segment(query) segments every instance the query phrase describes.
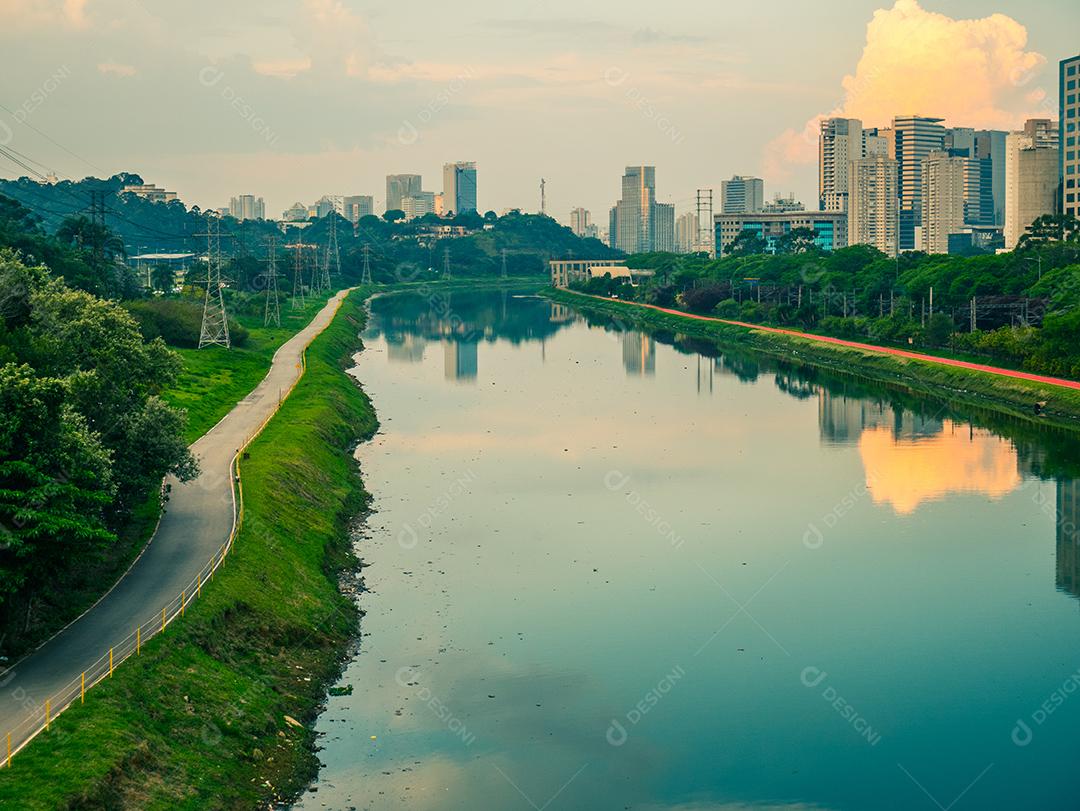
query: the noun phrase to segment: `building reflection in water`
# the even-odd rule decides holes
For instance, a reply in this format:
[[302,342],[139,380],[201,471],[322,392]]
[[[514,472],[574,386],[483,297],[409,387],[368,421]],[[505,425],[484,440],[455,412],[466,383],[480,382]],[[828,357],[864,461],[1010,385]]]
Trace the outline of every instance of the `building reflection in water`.
[[462,341],[450,339],[443,342],[444,354],[444,370],[446,379],[465,382],[475,380],[478,372],[478,343],[474,341]]
[[387,344],[387,357],[390,362],[399,363],[419,363],[423,361],[424,353],[428,342],[421,336],[414,333],[407,333],[402,336],[386,336]]
[[651,376],[655,374],[655,341],[651,336],[641,332],[624,332],[621,338],[624,368],[628,376]]
[[1058,589],[1080,599],[1080,479],[1059,479],[1056,483],[1056,584]]

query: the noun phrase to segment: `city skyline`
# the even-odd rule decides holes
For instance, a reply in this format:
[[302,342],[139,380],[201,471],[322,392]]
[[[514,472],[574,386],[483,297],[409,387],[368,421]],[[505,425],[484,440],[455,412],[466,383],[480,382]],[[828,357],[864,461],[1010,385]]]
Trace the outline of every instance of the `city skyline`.
[[[768,34],[802,64],[797,81],[771,62],[764,27],[737,11],[700,6],[699,26],[658,30],[645,12],[628,11],[617,19],[604,4],[584,12],[559,2],[494,19],[481,3],[465,3],[452,21],[440,9],[420,27],[397,12],[369,12],[358,3],[312,0],[297,7],[273,2],[261,6],[255,27],[244,9],[204,7],[214,33],[190,32],[183,46],[168,45],[194,17],[163,8],[132,13],[113,1],[26,4],[7,2],[9,49],[26,68],[2,78],[6,106],[71,151],[77,158],[7,115],[14,146],[71,178],[131,171],[177,192],[186,203],[212,208],[245,187],[266,198],[269,213],[327,194],[374,194],[378,210],[386,174],[407,171],[435,179],[446,162],[465,155],[484,175],[478,209],[539,209],[538,178],[548,179],[548,210],[563,220],[575,206],[603,212],[610,204],[610,180],[623,166],[643,162],[663,170],[658,196],[688,211],[696,188],[716,188],[731,175],[760,175],[771,190],[791,190],[811,208],[817,196],[817,132],[821,115],[859,117],[866,127],[887,126],[893,116],[911,114],[945,118],[946,125],[1017,130],[1027,118],[1053,116],[1057,106],[1057,62],[1075,54],[1067,18],[1080,12],[997,3],[992,18],[975,3],[855,2],[829,31],[793,4],[783,31],[769,25]],[[178,127],[167,119],[136,114],[148,92],[168,95],[179,114],[192,121],[215,121],[215,128]],[[937,62],[922,60],[914,74],[904,64],[910,31],[948,44]],[[588,134],[572,147],[554,128],[566,126],[569,116]],[[504,109],[514,114],[514,138],[507,139],[491,118]],[[96,123],[72,138],[60,123],[69,114]],[[490,44],[481,58],[443,29]],[[89,54],[78,43],[91,36],[97,46]],[[591,137],[591,127],[602,122],[605,138]],[[161,154],[146,154],[145,143],[160,143]],[[728,124],[733,104],[741,112],[736,126]],[[348,106],[328,96],[348,91]],[[701,105],[702,87],[717,104]],[[989,56],[977,71],[964,66]]]

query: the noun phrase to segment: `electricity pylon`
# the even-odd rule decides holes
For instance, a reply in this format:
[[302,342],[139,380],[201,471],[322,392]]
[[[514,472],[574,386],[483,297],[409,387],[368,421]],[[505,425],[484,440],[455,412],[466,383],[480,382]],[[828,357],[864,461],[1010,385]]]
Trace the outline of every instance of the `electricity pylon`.
[[306,307],[304,295],[303,272],[303,249],[306,247],[302,240],[290,246],[295,252],[293,291],[290,306],[292,310],[303,309]]
[[276,240],[273,236],[267,239],[268,247],[268,262],[266,288],[266,296],[264,314],[264,327],[273,323],[275,327],[280,327],[280,307],[278,293],[276,258]]
[[363,247],[363,269],[361,283],[367,285],[373,284],[370,266],[370,246],[366,244]]
[[340,277],[341,270],[340,263],[340,253],[338,244],[336,223],[337,217],[336,212],[331,211],[330,216],[330,228],[328,244],[324,258],[323,266],[319,284],[320,290],[328,293],[332,288],[331,276]]
[[220,227],[216,215],[207,215],[207,233],[199,236],[206,236],[208,241],[207,256],[207,273],[202,322],[200,331],[199,350],[209,345],[218,345],[231,348],[227,317],[223,297],[223,283],[221,273]]

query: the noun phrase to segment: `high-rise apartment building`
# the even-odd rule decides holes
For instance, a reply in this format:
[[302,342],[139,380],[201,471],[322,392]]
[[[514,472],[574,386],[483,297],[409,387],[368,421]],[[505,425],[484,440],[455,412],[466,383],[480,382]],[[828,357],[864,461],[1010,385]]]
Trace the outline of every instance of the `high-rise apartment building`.
[[417,191],[402,198],[400,202],[400,210],[403,211],[407,220],[414,219],[435,212],[435,195],[433,192]]
[[1080,218],[1080,56],[1061,61],[1059,78],[1061,139],[1059,177],[1061,193],[1061,210],[1065,214]]
[[244,194],[231,198],[228,211],[229,215],[238,220],[248,220],[265,219],[265,204],[263,198],[248,194]]
[[580,237],[585,237],[588,233],[591,222],[591,212],[583,207],[579,207],[572,210],[570,216],[570,227],[573,233]]
[[899,251],[912,251],[920,247],[922,222],[922,173],[923,165],[930,153],[944,149],[945,129],[942,125],[942,119],[917,116],[900,116],[893,120],[891,156],[898,162],[899,182],[899,218],[900,224]]
[[721,209],[723,214],[747,214],[760,212],[764,202],[764,181],[759,178],[747,176],[734,176],[732,179],[721,183]]
[[1013,250],[1029,226],[1039,217],[1056,212],[1061,186],[1061,160],[1059,146],[1059,130],[1055,123],[1045,119],[1032,119],[1026,123],[1023,131],[1012,133],[1006,139],[1006,180],[1005,249]]
[[422,188],[422,180],[420,175],[414,174],[395,174],[386,176],[386,210],[402,210],[402,201],[404,197],[419,193]]
[[830,118],[821,121],[819,141],[819,208],[824,211],[846,211],[848,206],[850,163],[865,156],[865,143],[862,122],[856,119]]
[[622,179],[622,197],[612,209],[610,221],[610,243],[613,247],[626,253],[648,252],[653,249],[655,234],[655,166],[627,166]]
[[686,212],[677,218],[675,225],[675,252],[680,253],[691,253],[697,250],[699,223],[696,212]]
[[962,233],[969,223],[966,215],[972,175],[978,176],[977,168],[978,162],[970,158],[953,155],[946,151],[930,152],[922,167],[922,207],[923,250],[932,254],[949,254],[949,235]]
[[848,225],[848,238],[851,245],[872,245],[891,258],[897,256],[899,227],[898,163],[886,153],[869,156],[852,162],[849,178]]
[[477,211],[477,168],[475,162],[457,162],[444,164],[443,181],[443,205],[447,213],[459,214]]
[[372,196],[368,195],[351,195],[343,197],[342,215],[353,223],[357,223],[362,217],[374,215],[374,201]]
[[673,204],[656,203],[654,211],[654,237],[651,250],[670,253],[675,251],[675,208]]

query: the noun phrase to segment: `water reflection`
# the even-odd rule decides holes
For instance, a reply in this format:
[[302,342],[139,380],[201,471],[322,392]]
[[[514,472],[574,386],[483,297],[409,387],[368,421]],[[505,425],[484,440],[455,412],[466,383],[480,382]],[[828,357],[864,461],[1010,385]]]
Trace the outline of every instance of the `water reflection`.
[[621,343],[623,364],[628,376],[653,376],[655,372],[655,343],[651,336],[644,333],[631,331],[623,334]]

